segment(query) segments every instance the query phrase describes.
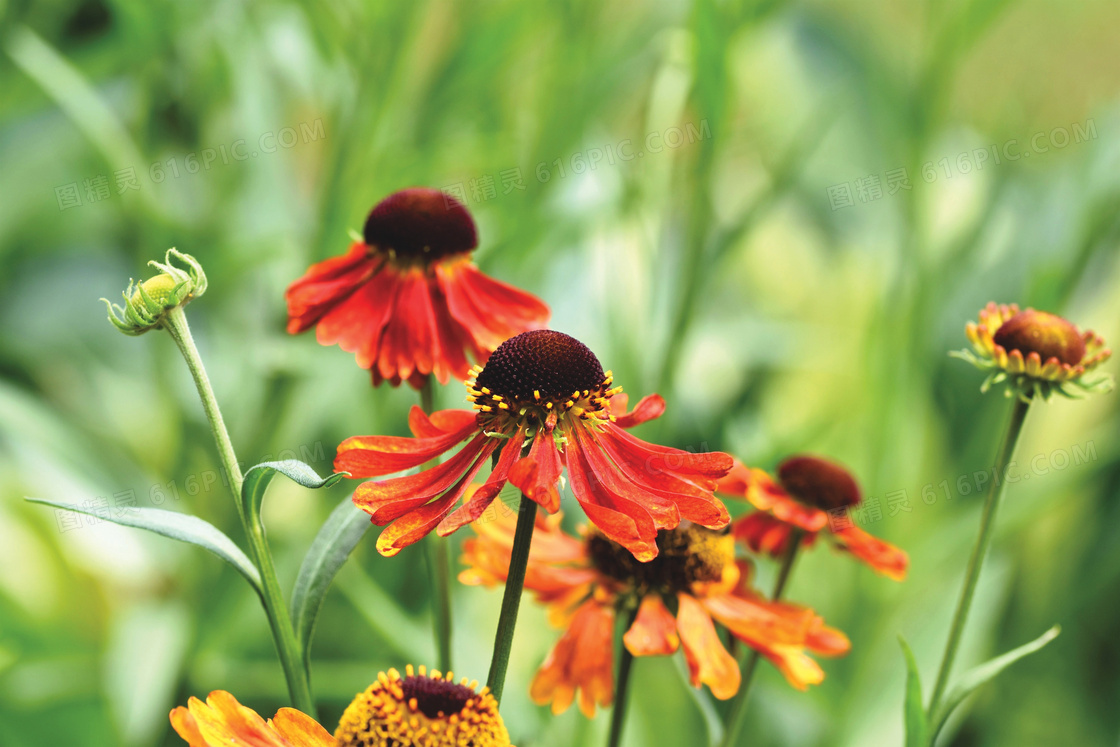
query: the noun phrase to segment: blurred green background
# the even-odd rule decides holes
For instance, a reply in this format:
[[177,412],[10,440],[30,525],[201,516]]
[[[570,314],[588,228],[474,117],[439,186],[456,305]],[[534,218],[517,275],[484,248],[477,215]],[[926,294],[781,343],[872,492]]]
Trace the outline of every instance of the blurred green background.
[[[240,537],[208,430],[186,369],[166,334],[127,339],[107,324],[102,306],[171,245],[196,255],[208,271],[211,289],[188,312],[242,460],[296,456],[327,472],[338,441],[356,433],[402,433],[413,391],[374,390],[348,354],[285,335],[283,289],[312,262],[342,252],[372,203],[415,183],[461,191],[480,225],[482,269],[542,296],[554,309],[554,326],[587,342],[632,396],[662,391],[670,409],[638,435],[680,447],[723,449],[764,468],[797,450],[828,454],[850,465],[883,512],[865,527],[910,551],[911,577],[898,585],[821,546],[799,563],[789,597],[813,606],[854,641],[850,657],[824,663],[827,681],[802,695],[766,665],[760,673],[747,728],[750,745],[892,745],[901,743],[902,632],[913,646],[929,690],[978,520],[977,473],[990,468],[1009,403],[977,391],[982,374],[945,354],[966,344],[962,326],[989,299],[1052,309],[1114,341],[1120,337],[1120,75],[1115,38],[1120,6],[1107,0],[956,0],[913,3],[773,0],[340,3],[11,0],[0,4],[0,734],[2,745],[177,745],[166,712],[190,696],[224,688],[267,715],[285,702],[285,688],[260,606],[238,575],[205,552],[140,532],[73,519],[22,501],[23,496],[159,506],[197,513]],[[1062,624],[1063,636],[972,699],[941,742],[963,745],[1116,745],[1120,732],[1120,563],[1116,394],[1035,408],[1018,455],[1024,479],[1010,488],[959,665],[974,663]],[[433,661],[423,553],[417,546],[388,561],[377,556],[369,534],[327,598],[314,647],[314,684],[327,726],[381,668]],[[528,702],[527,683],[557,636],[535,604],[524,605],[503,712],[520,747],[604,743],[607,714],[588,724],[574,709],[557,719]],[[639,660],[627,745],[705,745],[714,705],[685,686],[678,660]],[[309,491],[276,480],[265,511],[283,582],[289,585],[317,523],[349,490]],[[455,586],[456,673],[484,679],[501,592]],[[443,406],[459,406],[464,393],[455,383],[437,394]],[[774,564],[760,563],[766,589]]]

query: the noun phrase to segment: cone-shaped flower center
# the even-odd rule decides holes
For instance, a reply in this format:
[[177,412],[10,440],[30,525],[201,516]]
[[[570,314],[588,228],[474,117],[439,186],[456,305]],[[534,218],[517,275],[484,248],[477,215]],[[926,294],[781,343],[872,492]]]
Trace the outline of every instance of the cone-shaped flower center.
[[458,200],[442,191],[428,188],[409,188],[390,195],[375,206],[367,218],[363,231],[364,242],[369,246],[387,253],[392,258],[404,261],[430,262],[450,255],[468,252],[477,247],[477,234],[474,222],[467,210]]
[[622,388],[609,389],[613,380],[610,372],[604,372],[598,359],[588,347],[569,335],[551,330],[533,330],[512,337],[497,348],[491,355],[484,368],[475,370],[476,379],[468,382],[469,397],[485,419],[527,418],[542,423],[570,411],[582,418],[607,419],[607,401]]
[[723,577],[724,568],[734,561],[734,537],[684,521],[676,529],[659,531],[657,538],[658,556],[647,563],[638,562],[630,551],[593,529],[588,532],[586,547],[593,564],[600,572],[642,595],[650,591],[659,591],[670,594],[690,590],[694,583],[719,581]]
[[335,735],[340,747],[399,747],[424,744],[428,747],[510,747],[509,735],[497,709],[497,702],[487,689],[476,692],[478,682],[468,683],[465,679],[456,684],[450,672],[445,677],[433,670],[430,675],[422,665],[417,673],[410,664],[403,679],[395,669],[380,674],[377,681],[354,699],[341,718]]
[[1059,316],[1026,308],[1001,325],[993,336],[994,342],[1009,351],[1018,349],[1025,357],[1032,353],[1038,353],[1042,363],[1054,358],[1073,367],[1081,363],[1086,351],[1084,339],[1073,324]]
[[161,273],[142,282],[133,293],[131,297],[131,303],[137,304],[142,302],[141,287],[147,296],[158,304],[163,305],[173,302],[172,298],[175,288],[179,285],[179,281],[167,273]]
[[795,456],[786,460],[779,466],[778,473],[779,482],[786,491],[803,503],[826,511],[856,505],[861,499],[859,487],[849,472],[838,465],[816,457],[808,456]]

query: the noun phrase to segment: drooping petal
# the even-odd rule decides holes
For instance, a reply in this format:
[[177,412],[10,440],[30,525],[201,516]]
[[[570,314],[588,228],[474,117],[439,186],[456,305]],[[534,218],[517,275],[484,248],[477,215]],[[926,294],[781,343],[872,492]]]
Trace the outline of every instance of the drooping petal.
[[716,698],[722,700],[730,699],[739,690],[741,675],[737,662],[728,652],[719,637],[711,617],[701,604],[689,594],[681,593],[678,595],[679,607],[677,617],[677,625],[694,688],[706,683]]
[[779,519],[809,532],[817,532],[824,528],[828,521],[828,514],[821,509],[804,504],[797,500],[785,490],[763,470],[749,468],[736,460],[735,465],[725,478],[720,481],[717,492],[746,499],[757,509],[770,512]]
[[484,275],[467,260],[454,263],[442,263],[436,267],[437,276],[452,316],[472,337],[476,346],[489,353],[507,339],[525,331],[544,327],[550,314],[547,306],[531,295]]
[[379,261],[370,255],[367,247],[362,242],[355,242],[345,255],[330,258],[311,266],[304,275],[289,286],[285,294],[289,317],[287,328],[288,333],[297,334],[308,329],[321,319],[323,315],[343,301],[373,274]]
[[323,345],[337,344],[344,350],[355,354],[358,365],[363,368],[370,368],[377,360],[385,327],[390,320],[399,286],[399,274],[391,267],[381,266],[377,272],[350,296],[326,312],[316,327],[316,340]]
[[[736,520],[732,525],[732,532],[736,539],[744,542],[753,552],[780,558],[785,552],[793,532],[797,527],[778,519],[765,511],[754,511]],[[808,546],[815,542],[816,533],[804,533],[801,544]]]
[[623,643],[634,657],[670,655],[680,647],[680,641],[676,620],[664,604],[660,594],[650,593],[643,598],[633,624],[624,635]]
[[710,491],[715,489],[718,479],[724,476],[732,466],[733,462],[730,456],[721,452],[689,452],[645,442],[631,435],[614,423],[607,423],[606,428],[614,441],[624,445],[628,450],[644,459],[646,469],[652,474],[671,474]]
[[559,640],[535,676],[530,687],[530,696],[537,705],[551,704],[553,714],[563,713],[571,704],[578,690],[580,711],[588,718],[593,718],[597,706],[608,707],[613,701],[613,668],[612,642],[615,614],[612,606],[592,598],[581,605],[572,618],[568,629]]
[[435,340],[440,353],[433,359],[433,373],[441,384],[447,384],[451,376],[465,380],[469,375],[470,368],[466,355],[468,348],[475,354],[479,363],[485,362],[486,358],[475,349],[473,341],[461,326],[453,318],[446,299],[437,277],[433,274],[427,280],[434,313],[435,331]]
[[573,437],[569,439],[565,454],[572,491],[592,523],[609,538],[629,549],[640,562],[647,562],[658,555],[656,540],[657,528],[648,511],[641,505],[629,500],[620,498],[606,491],[601,484],[591,479],[585,456],[576,444]]
[[541,430],[535,437],[529,455],[514,464],[509,475],[509,480],[526,496],[543,507],[548,513],[557,513],[560,505],[560,497],[557,485],[563,469],[563,465],[552,435]]
[[347,472],[356,478],[378,477],[418,466],[441,455],[476,432],[478,426],[472,422],[464,422],[461,429],[426,438],[414,438],[383,436],[356,436],[348,438],[339,445],[334,464],[336,471]]
[[865,563],[877,572],[896,581],[903,581],[907,573],[909,560],[906,552],[869,534],[858,527],[851,526],[837,530],[832,533],[838,547],[850,553]]
[[824,625],[822,620],[820,624],[813,627],[806,639],[806,646],[812,652],[822,656],[834,657],[846,655],[851,650],[851,643],[848,637],[841,631]]
[[767,601],[755,595],[724,594],[705,597],[701,601],[706,610],[735,636],[751,647],[760,649],[767,645],[776,643],[802,645],[819,618],[809,609],[786,603]]
[[511,466],[519,458],[525,434],[523,430],[519,430],[502,445],[502,451],[497,463],[486,482],[475,491],[462,507],[446,517],[437,528],[439,535],[445,536],[478,519],[497,496],[508,480],[508,474]]
[[577,425],[567,431],[574,437],[580,452],[584,457],[594,479],[607,491],[622,500],[643,506],[650,515],[658,529],[673,529],[680,523],[681,517],[673,496],[656,489],[650,489],[637,485],[626,478],[615,463],[610,460],[588,430]]

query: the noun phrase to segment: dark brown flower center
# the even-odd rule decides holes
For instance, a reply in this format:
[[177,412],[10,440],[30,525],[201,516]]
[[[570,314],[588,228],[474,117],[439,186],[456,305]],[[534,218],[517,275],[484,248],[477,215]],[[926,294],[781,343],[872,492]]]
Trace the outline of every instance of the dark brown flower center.
[[551,330],[535,330],[522,333],[506,341],[494,351],[483,369],[477,376],[476,388],[497,395],[510,402],[550,401],[559,403],[572,397],[574,393],[583,396],[599,387],[607,378],[598,359],[588,347],[571,336]]
[[847,470],[840,466],[820,458],[809,456],[795,456],[784,461],[778,468],[778,476],[781,486],[794,497],[803,503],[826,511],[858,504],[861,499],[860,490],[855,480]]
[[459,713],[475,694],[469,687],[442,679],[436,679],[425,676],[408,676],[399,681],[405,703],[414,698],[417,702],[417,708],[427,716],[432,719]]
[[722,577],[725,566],[734,561],[734,540],[730,535],[701,527],[686,521],[673,530],[662,530],[657,535],[658,556],[645,564],[636,560],[631,552],[595,530],[590,531],[585,542],[588,553],[594,566],[605,575],[634,590],[640,595],[652,591],[671,593],[689,590],[695,582],[718,582]]
[[1073,366],[1080,364],[1085,355],[1086,349],[1084,339],[1075,326],[1063,318],[1049,313],[1027,309],[1020,312],[1001,325],[993,336],[994,342],[1009,351],[1018,349],[1024,357],[1037,352],[1043,364],[1052,358],[1057,358],[1060,362]]
[[452,196],[438,190],[427,188],[409,188],[395,193],[384,199],[373,208],[366,220],[362,235],[366,244],[402,260],[415,260],[432,261],[454,254],[469,252],[477,246],[477,234],[474,222],[466,208]]

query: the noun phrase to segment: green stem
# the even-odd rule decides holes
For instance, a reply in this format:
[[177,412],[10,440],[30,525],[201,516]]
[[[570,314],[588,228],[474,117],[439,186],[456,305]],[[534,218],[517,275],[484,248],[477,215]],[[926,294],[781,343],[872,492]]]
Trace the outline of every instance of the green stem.
[[[744,723],[747,703],[754,675],[761,656],[757,650],[751,649],[743,668],[740,688],[728,713],[726,732],[722,743],[724,747],[735,747]],[[783,556],[778,576],[770,599],[775,602],[781,599],[787,585],[804,536],[803,531],[795,529],[791,534],[788,545]]]
[[982,513],[979,534],[968,564],[965,580],[952,622],[949,636],[929,705],[928,714],[932,717],[940,706],[963,633],[983,562],[991,542],[995,519],[1001,498],[1005,490],[1007,473],[1030,406],[1030,401],[1017,399],[1013,408],[1007,430],[997,456],[993,481],[987,495]]
[[[445,673],[452,671],[452,619],[449,540],[433,533],[426,538],[427,554],[433,591],[434,623],[433,631],[438,655],[437,659],[440,670]],[[434,391],[433,377],[429,375],[420,390],[420,405],[426,414],[432,414],[434,403]],[[420,470],[426,470],[439,462],[437,457],[422,466]]]
[[193,377],[217,446],[221,462],[228,475],[230,486],[241,523],[249,542],[250,554],[261,575],[262,587],[260,598],[268,619],[294,707],[313,717],[316,715],[307,672],[303,662],[301,648],[295,636],[284,599],[278,583],[259,514],[254,510],[252,516],[246,516],[241,497],[243,478],[232,444],[206,371],[194,342],[182,307],[175,307],[167,312],[164,325],[180,350]]
[[[612,712],[608,743],[608,747],[619,747],[628,706],[628,695],[630,675],[634,657],[623,643],[621,650],[615,690],[614,706]],[[618,618],[621,623],[620,629],[623,634],[632,626],[637,614],[638,608],[634,607],[629,614]]]
[[522,494],[520,501],[518,516],[507,577],[495,639],[494,649],[487,684],[495,699],[500,703],[503,691],[520,604],[537,510],[537,504]]

